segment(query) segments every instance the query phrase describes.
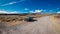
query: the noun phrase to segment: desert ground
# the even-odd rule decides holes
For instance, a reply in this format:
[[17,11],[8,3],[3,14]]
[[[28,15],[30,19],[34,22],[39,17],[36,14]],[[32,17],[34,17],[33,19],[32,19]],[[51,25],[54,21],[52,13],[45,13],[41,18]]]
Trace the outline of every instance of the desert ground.
[[[27,16],[14,15],[9,15],[11,16],[7,15],[0,15],[0,34],[60,34],[60,16],[58,15],[34,15],[34,19],[38,21],[30,22],[24,21],[24,18]],[[31,14],[30,16],[32,16]]]

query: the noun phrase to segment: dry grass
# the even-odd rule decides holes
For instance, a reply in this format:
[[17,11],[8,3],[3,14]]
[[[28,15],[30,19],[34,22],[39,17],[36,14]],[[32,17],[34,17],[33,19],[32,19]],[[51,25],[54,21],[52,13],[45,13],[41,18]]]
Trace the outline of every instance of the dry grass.
[[31,16],[35,18],[40,18],[42,16],[37,14],[35,15],[28,15],[24,16],[16,15],[0,15],[0,23],[2,23],[2,22],[7,25],[10,26],[23,23],[24,18],[28,16]]
[[51,15],[43,14],[45,15],[35,14],[31,14],[27,15],[22,15],[24,16],[18,15],[0,15],[0,23],[4,22],[2,23],[9,25],[14,25],[23,23],[24,18],[28,16],[32,16],[35,20],[35,18],[45,17],[43,16],[49,16]]
[[5,24],[11,26],[9,25],[14,25],[18,24],[23,21],[22,17],[18,16],[17,17],[15,16],[12,17],[12,16],[7,17],[9,16],[2,16],[4,17],[0,17],[0,23],[4,22],[3,23]]
[[60,34],[60,16],[58,15],[52,15],[54,16],[50,16],[50,20],[51,20],[53,24],[54,22],[54,26],[55,28],[57,33]]

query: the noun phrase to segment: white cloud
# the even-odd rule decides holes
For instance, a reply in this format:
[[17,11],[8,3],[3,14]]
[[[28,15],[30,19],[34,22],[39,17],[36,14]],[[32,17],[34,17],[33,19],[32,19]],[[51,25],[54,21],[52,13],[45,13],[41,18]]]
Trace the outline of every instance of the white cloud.
[[34,11],[30,11],[30,13],[36,13]]
[[9,13],[5,11],[1,11],[0,9],[0,13]]
[[30,13],[39,13],[43,11],[44,10],[37,10],[33,11],[30,11]]
[[43,11],[44,10],[35,10],[36,13],[39,13]]
[[16,3],[18,2],[11,2],[9,3],[3,4],[0,6],[4,6],[11,5]]
[[48,10],[44,10],[42,11],[46,11]]
[[58,7],[57,9],[59,9]]
[[52,11],[54,10],[50,10],[48,11]]
[[14,4],[18,2],[16,2],[11,2],[8,4]]
[[27,8],[23,9],[26,10],[30,10]]
[[60,11],[56,12],[59,13],[60,13]]
[[4,13],[8,14],[12,14],[19,13],[17,11],[9,12],[0,10],[0,14]]
[[14,12],[8,12],[11,13],[19,13],[16,11],[12,11]]
[[16,1],[7,3],[0,5],[1,6],[5,6],[14,4],[25,1],[26,0],[22,0],[15,2]]

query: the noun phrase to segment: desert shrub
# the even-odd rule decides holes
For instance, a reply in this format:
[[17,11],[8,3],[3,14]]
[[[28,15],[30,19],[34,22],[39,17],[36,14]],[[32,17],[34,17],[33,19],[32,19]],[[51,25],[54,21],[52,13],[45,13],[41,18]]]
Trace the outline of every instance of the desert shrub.
[[12,19],[12,21],[16,20],[17,19]]
[[0,34],[2,34],[2,31],[0,31]]
[[4,19],[2,19],[1,22],[6,22],[6,20]]
[[53,16],[56,18],[60,18],[60,16]]
[[22,21],[24,19],[20,18],[19,21]]
[[10,22],[10,20],[6,20],[6,22]]

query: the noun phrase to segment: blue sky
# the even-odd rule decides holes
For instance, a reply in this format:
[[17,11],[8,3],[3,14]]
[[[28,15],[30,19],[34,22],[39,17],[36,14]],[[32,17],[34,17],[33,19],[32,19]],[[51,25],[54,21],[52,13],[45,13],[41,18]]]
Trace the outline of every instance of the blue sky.
[[47,14],[52,13],[60,13],[60,0],[0,0],[0,13],[35,13],[39,12],[44,14],[45,13],[49,13]]

